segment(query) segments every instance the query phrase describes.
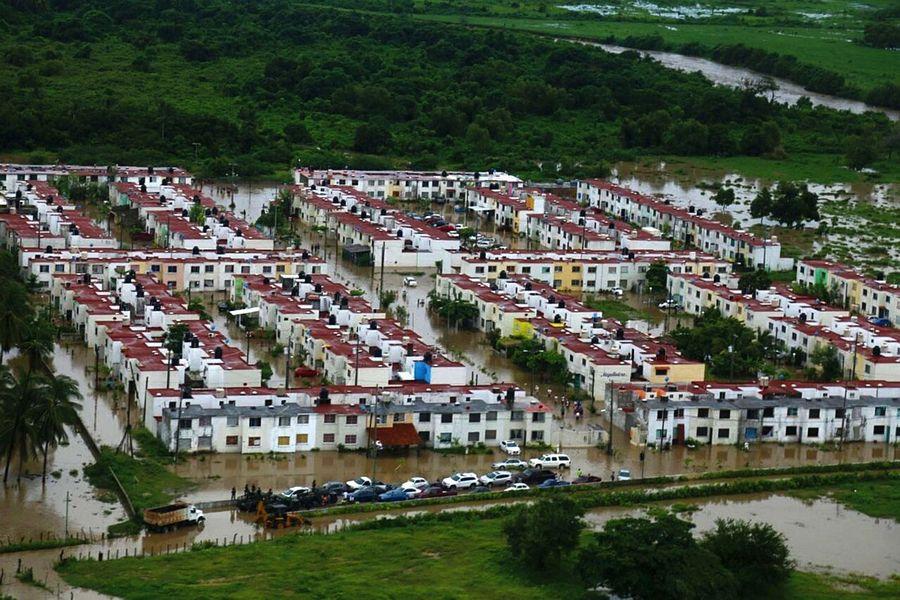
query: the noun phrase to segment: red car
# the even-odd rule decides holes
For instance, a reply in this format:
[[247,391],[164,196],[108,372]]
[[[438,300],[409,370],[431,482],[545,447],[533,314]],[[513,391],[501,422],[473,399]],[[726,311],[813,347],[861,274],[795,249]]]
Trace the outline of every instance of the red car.
[[317,370],[305,367],[298,367],[294,372],[294,377],[315,377],[319,375]]
[[446,489],[440,486],[430,486],[424,490],[421,494],[417,496],[417,499],[451,496],[457,495],[457,490]]

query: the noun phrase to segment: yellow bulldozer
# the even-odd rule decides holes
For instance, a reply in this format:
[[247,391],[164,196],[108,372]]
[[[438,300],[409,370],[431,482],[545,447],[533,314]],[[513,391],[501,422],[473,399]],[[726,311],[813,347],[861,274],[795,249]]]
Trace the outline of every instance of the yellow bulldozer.
[[286,505],[278,503],[266,505],[264,501],[259,501],[257,507],[256,522],[266,528],[283,528],[310,525],[312,522],[298,511],[290,511]]

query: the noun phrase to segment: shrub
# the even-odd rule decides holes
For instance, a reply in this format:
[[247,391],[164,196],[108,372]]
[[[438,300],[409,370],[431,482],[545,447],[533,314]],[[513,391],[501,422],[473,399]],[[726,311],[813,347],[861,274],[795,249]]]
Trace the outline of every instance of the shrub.
[[521,507],[503,527],[510,552],[529,567],[535,569],[558,568],[566,556],[577,548],[581,531],[585,525],[581,518],[583,511],[571,498],[557,498],[553,499],[542,499],[533,505]]

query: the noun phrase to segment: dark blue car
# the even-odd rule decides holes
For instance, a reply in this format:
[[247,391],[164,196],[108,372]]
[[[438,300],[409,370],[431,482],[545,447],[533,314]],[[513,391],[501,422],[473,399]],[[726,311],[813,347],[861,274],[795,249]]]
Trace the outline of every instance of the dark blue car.
[[348,502],[361,503],[374,502],[378,500],[379,492],[375,487],[368,487],[362,488],[351,493],[347,497]]
[[548,479],[537,486],[542,489],[546,489],[550,488],[559,487],[570,486],[571,482],[558,479]]
[[379,495],[378,497],[379,501],[384,502],[402,501],[409,499],[406,490],[399,488],[395,488]]

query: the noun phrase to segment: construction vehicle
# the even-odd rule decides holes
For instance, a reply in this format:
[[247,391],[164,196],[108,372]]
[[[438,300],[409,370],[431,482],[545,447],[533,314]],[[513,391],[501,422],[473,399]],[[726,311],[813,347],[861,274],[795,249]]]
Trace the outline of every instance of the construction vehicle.
[[266,528],[279,528],[296,527],[306,525],[310,525],[311,521],[305,517],[300,512],[289,510],[285,504],[277,503],[267,504],[260,500],[257,507],[256,522]]
[[148,528],[152,531],[160,532],[173,530],[183,525],[194,524],[202,525],[205,522],[206,518],[202,510],[197,509],[195,505],[179,502],[160,507],[145,509],[143,515],[143,519]]

